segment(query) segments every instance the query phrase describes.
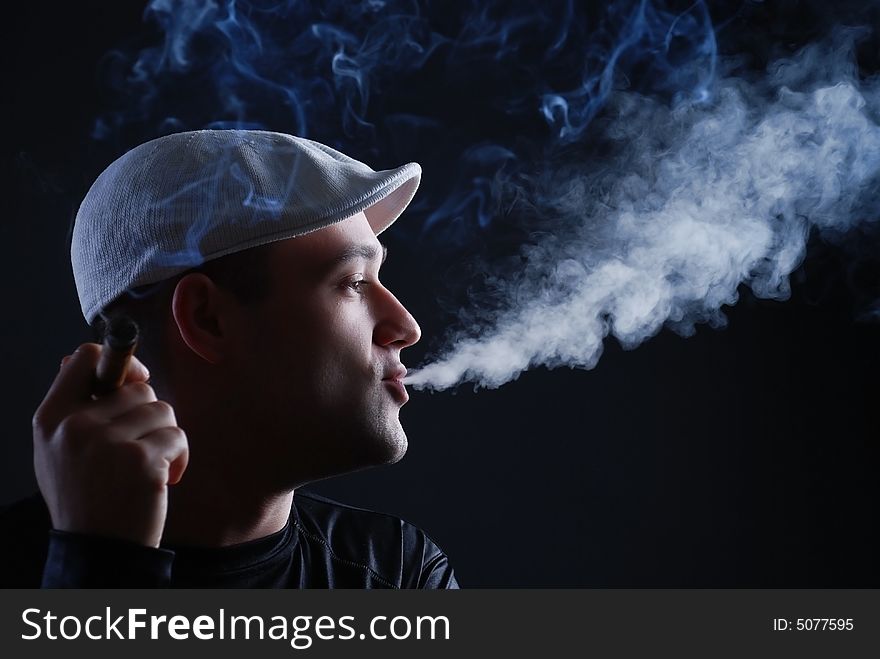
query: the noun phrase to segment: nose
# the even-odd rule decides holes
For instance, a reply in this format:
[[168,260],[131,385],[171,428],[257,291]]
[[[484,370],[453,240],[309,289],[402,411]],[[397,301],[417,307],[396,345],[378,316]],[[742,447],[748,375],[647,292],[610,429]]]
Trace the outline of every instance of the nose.
[[376,302],[377,320],[374,332],[374,342],[381,346],[394,346],[401,350],[418,342],[421,336],[421,330],[415,319],[393,294],[383,286],[379,286],[378,294],[379,298]]

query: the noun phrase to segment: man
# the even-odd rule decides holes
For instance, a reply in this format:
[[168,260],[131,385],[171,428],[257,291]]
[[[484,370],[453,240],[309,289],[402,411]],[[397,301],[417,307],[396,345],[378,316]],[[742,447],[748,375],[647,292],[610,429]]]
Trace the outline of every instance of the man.
[[56,587],[458,587],[445,555],[422,531],[394,517],[350,507],[296,491],[303,485],[330,476],[400,460],[408,444],[397,414],[407,398],[400,352],[420,339],[419,325],[378,278],[384,251],[376,236],[399,216],[417,190],[421,169],[414,163],[380,173],[322,144],[277,133],[223,130],[175,134],[140,145],[110,165],[90,189],[76,217],[71,259],[84,316],[96,328],[124,313],[140,325],[141,343],[121,386],[107,393],[96,393],[94,377],[103,346],[87,343],[67,358],[34,418],[35,469],[42,496],[8,509],[2,527],[19,541],[3,549],[8,585]]

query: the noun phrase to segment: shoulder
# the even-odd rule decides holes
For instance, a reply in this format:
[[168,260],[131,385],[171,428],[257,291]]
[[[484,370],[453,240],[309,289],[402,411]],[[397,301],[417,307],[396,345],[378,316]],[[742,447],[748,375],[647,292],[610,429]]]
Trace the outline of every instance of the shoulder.
[[446,556],[434,541],[421,529],[397,516],[347,505],[310,492],[297,491],[294,498],[294,521],[307,541],[317,545],[336,560],[360,565],[390,587],[405,588],[453,588],[454,578]]
[[45,503],[39,492],[23,499],[0,506],[0,575],[0,587],[17,587],[34,588],[39,587],[48,548],[48,532],[51,527],[51,520]]

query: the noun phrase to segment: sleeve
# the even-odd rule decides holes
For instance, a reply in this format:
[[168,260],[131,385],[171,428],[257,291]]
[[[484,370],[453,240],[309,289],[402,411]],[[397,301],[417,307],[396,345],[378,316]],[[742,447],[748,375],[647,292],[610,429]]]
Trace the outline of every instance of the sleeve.
[[404,568],[401,581],[401,588],[426,589],[456,589],[460,588],[446,554],[422,531],[414,526],[404,523],[403,530],[403,542]]
[[48,553],[42,577],[41,588],[167,588],[170,582],[174,552],[166,549],[146,547],[125,540],[66,532],[53,529],[49,531]]
[[423,565],[421,578],[418,587],[424,589],[460,589],[452,568],[449,563],[447,556],[435,546],[437,553],[428,561]]

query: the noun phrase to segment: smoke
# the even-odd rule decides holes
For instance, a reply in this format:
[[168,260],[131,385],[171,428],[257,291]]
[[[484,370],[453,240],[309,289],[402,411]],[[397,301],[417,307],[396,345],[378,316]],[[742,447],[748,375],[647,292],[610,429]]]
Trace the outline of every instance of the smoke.
[[880,172],[880,82],[875,78],[860,82],[853,50],[858,31],[839,31],[824,44],[809,46],[793,57],[772,62],[763,76],[752,80],[732,76],[717,79],[707,100],[686,99],[668,103],[630,91],[611,94],[601,128],[608,141],[602,154],[584,159],[553,155],[526,184],[505,193],[525,200],[551,219],[544,236],[522,247],[518,272],[489,280],[494,311],[466,312],[443,352],[435,360],[408,376],[405,383],[419,388],[444,389],[466,380],[484,387],[499,387],[533,366],[593,368],[600,358],[605,337],[613,336],[627,349],[634,348],[666,326],[683,335],[692,334],[696,323],[725,324],[722,307],[736,303],[738,286],[747,285],[758,297],[784,300],[790,295],[789,275],[801,263],[811,231],[830,237],[877,218],[877,185]]
[[[104,75],[116,101],[95,122],[93,136],[104,143],[130,146],[169,132],[201,128],[263,128],[296,134],[324,142],[379,169],[417,160],[426,172],[417,196],[393,231],[439,272],[446,258],[486,274],[462,305],[455,276],[437,294],[455,299],[457,323],[432,361],[406,379],[413,386],[440,390],[464,381],[496,388],[532,366],[593,368],[609,335],[631,349],[666,327],[686,336],[700,323],[724,326],[723,306],[735,304],[741,285],[763,298],[786,299],[790,280],[813,236],[835,240],[877,223],[879,80],[859,75],[855,48],[875,40],[858,54],[877,70],[877,33],[839,28],[828,38],[780,60],[769,53],[818,40],[836,24],[878,25],[880,3],[800,1],[794,5],[753,1],[619,0],[603,3],[460,0],[438,3],[425,0],[151,0],[144,15],[161,36],[159,43],[107,55]],[[872,289],[865,306],[879,316]],[[498,257],[516,245],[513,262]]]
[[92,137],[121,151],[160,135],[199,128],[259,128],[292,133],[328,144],[379,169],[415,159],[426,173],[406,223],[396,228],[454,258],[501,220],[498,212],[503,182],[531,171],[548,144],[577,144],[621,77],[636,76],[642,89],[673,96],[700,97],[714,77],[716,51],[714,30],[705,3],[676,0],[618,0],[606,3],[457,0],[437,4],[423,0],[150,0],[143,16],[160,39],[138,48],[122,47],[107,54],[100,75],[112,100],[94,123]]

